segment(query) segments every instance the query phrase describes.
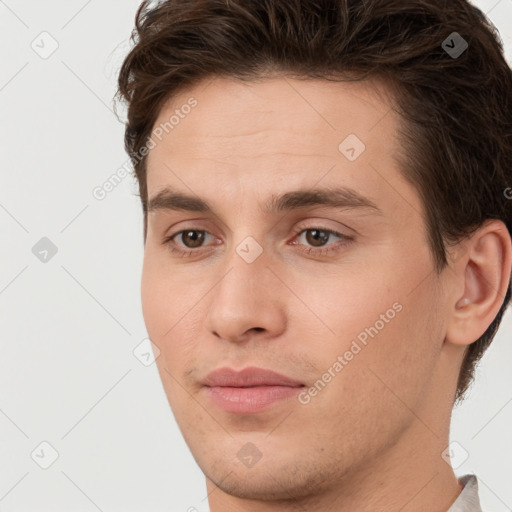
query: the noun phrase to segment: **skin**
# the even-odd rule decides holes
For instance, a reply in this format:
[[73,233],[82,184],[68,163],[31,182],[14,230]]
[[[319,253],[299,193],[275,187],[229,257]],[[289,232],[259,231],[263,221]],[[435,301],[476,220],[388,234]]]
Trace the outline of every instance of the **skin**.
[[[167,397],[185,440],[206,478],[210,511],[446,511],[462,490],[450,465],[440,455],[448,445],[450,420],[458,373],[465,348],[483,334],[502,304],[512,264],[510,235],[501,221],[492,220],[452,252],[449,266],[437,276],[428,244],[421,200],[415,188],[403,179],[393,156],[399,148],[395,137],[400,120],[390,107],[392,99],[384,85],[378,82],[332,83],[316,80],[298,80],[282,76],[246,83],[222,77],[202,82],[172,98],[161,110],[155,128],[192,96],[198,105],[158,142],[148,153],[148,195],[151,199],[166,186],[204,199],[213,207],[213,213],[157,209],[149,214],[141,288],[143,313],[149,336],[161,352],[156,362]],[[239,369],[249,366],[267,367],[312,387],[359,335],[397,302],[403,307],[306,405],[293,398],[279,402],[263,413],[248,415],[228,413],[212,404],[200,382],[210,371],[225,366]],[[381,216],[358,208],[306,207],[296,211],[263,214],[258,207],[272,195],[304,187],[351,186],[381,208]],[[197,252],[182,258],[163,243],[164,236],[190,229],[207,232],[202,246],[179,234],[174,239],[175,248]],[[352,163],[337,148],[350,133],[365,143],[367,149]],[[248,264],[236,251],[237,246],[250,235],[264,250],[254,262]],[[318,227],[354,237],[347,245],[334,235],[316,246],[311,231],[293,232],[297,228],[313,230]],[[249,468],[236,455],[246,443],[253,443],[262,457]],[[339,248],[318,256],[300,251],[329,246]]]

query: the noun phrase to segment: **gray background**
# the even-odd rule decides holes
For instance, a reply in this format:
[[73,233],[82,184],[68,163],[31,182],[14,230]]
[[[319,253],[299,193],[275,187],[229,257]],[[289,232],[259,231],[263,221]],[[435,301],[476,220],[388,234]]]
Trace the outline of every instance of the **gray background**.
[[[129,37],[139,0],[117,1],[82,0],[45,2],[0,0],[0,141],[2,184],[0,191],[0,221],[2,237],[2,263],[0,267],[1,344],[0,379],[0,511],[79,511],[208,511],[204,478],[182,439],[167,402],[155,365],[143,365],[147,337],[141,311],[140,278],[143,255],[141,208],[135,183],[129,175],[101,201],[92,192],[128,161],[123,149],[123,126],[112,113],[117,71],[129,46]],[[462,461],[466,452],[470,455],[457,469],[457,474],[478,473],[484,510],[499,512],[512,510],[512,373],[509,366],[512,359],[512,316],[509,308],[498,335],[479,367],[477,381],[468,400],[454,412],[452,431],[455,457]],[[508,61],[512,63],[512,0],[475,1],[497,26],[506,47]],[[57,247],[57,253],[42,263],[31,250],[45,236]],[[46,470],[40,466],[50,464],[53,449],[59,456]],[[59,44],[55,52],[47,56],[53,44]]]

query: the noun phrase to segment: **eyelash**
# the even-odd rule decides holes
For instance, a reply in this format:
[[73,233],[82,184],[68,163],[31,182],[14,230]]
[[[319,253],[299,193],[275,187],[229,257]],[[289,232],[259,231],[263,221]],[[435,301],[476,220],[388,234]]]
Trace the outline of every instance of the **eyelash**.
[[[335,252],[340,250],[353,241],[353,237],[347,236],[333,230],[318,226],[305,227],[301,226],[294,231],[294,238],[304,232],[316,230],[321,231],[329,235],[334,235],[342,239],[336,244],[331,244],[325,247],[316,248],[312,247],[298,249],[301,252],[309,255],[320,256],[324,256],[334,251]],[[193,229],[192,228],[179,231],[168,236],[163,241],[163,245],[166,245],[171,252],[182,257],[190,257],[195,253],[199,253],[201,248],[184,250],[179,248],[172,239],[185,232],[193,231],[200,232],[209,233],[205,230]],[[302,244],[294,243],[293,245],[304,245]]]

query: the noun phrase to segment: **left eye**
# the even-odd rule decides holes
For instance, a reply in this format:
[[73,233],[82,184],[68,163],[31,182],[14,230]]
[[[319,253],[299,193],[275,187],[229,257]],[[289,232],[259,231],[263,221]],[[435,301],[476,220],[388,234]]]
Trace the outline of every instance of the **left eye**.
[[[329,253],[338,251],[351,242],[354,238],[323,227],[312,227],[308,228],[301,228],[296,231],[296,238],[298,239],[304,235],[306,243],[311,245],[309,246],[295,242],[291,242],[292,245],[301,245],[300,251],[306,254],[316,256],[323,256]],[[325,245],[331,236],[335,236],[341,240],[337,243],[333,243]]]
[[333,235],[341,239],[343,238],[343,235],[334,231],[321,228],[306,228],[308,229],[303,229],[298,233],[298,237],[305,235],[305,240],[308,244],[312,244],[314,248],[315,247],[323,246],[329,239]]

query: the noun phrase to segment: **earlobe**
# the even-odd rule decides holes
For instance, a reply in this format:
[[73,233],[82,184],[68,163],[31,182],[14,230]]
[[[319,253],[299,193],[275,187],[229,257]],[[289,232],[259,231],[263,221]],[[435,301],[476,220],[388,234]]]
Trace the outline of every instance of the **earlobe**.
[[453,267],[455,274],[454,287],[458,292],[450,303],[451,312],[447,326],[446,341],[458,345],[468,345],[479,339],[483,335],[498,313],[504,301],[510,280],[512,261],[512,244],[510,235],[506,226],[502,221],[493,219],[488,221],[471,236],[464,249],[464,254]]

